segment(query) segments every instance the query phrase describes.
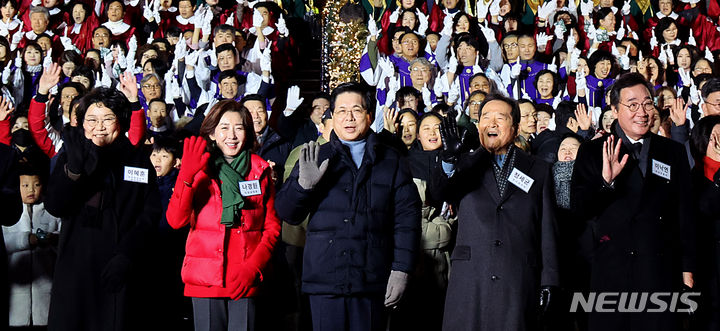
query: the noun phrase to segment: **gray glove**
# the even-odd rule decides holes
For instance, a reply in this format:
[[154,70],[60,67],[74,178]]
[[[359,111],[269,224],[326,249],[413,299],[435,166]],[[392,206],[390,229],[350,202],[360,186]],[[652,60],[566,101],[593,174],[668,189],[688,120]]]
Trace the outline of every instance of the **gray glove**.
[[385,297],[385,301],[384,303],[386,307],[396,306],[402,297],[406,288],[408,280],[408,274],[404,272],[392,270],[389,277]]
[[329,160],[325,160],[318,168],[319,145],[312,141],[311,142],[304,144],[301,150],[301,154],[299,160],[299,168],[298,183],[304,190],[312,190],[321,179],[327,169]]

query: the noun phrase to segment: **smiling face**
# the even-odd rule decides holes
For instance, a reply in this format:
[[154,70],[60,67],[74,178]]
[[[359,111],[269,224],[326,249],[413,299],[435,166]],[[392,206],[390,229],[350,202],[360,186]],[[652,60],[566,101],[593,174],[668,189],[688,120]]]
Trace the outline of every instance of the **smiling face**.
[[221,81],[219,85],[221,94],[223,98],[232,99],[237,96],[238,88],[238,83],[236,77],[227,77]]
[[40,180],[40,177],[35,175],[19,175],[20,191],[21,196],[23,204],[34,204],[39,201],[43,186]]
[[29,66],[35,66],[40,64],[42,60],[43,57],[41,51],[34,47],[27,47],[24,54],[24,62]]
[[455,27],[455,33],[460,34],[458,33],[469,32],[470,24],[469,20],[468,20],[467,16],[463,15],[459,19]]
[[227,111],[222,116],[213,133],[208,136],[213,141],[215,141],[217,146],[226,157],[235,157],[241,152],[245,138],[246,132],[243,123],[242,117],[240,113],[235,111]]
[[632,113],[627,105],[635,103],[640,104],[652,102],[648,89],[643,85],[637,85],[620,90],[620,100],[621,104],[611,106],[619,124],[622,129],[629,138],[636,140],[640,139],[649,131],[651,123],[652,110],[645,110],[644,106],[639,106],[636,112]]
[[180,0],[178,4],[178,11],[181,17],[185,18],[183,19],[188,19],[193,16],[194,12],[194,8],[193,3],[192,1],[184,0]]
[[614,31],[615,30],[615,26],[616,20],[614,13],[611,12],[608,14],[603,18],[599,20],[600,26],[601,27],[610,32]]
[[566,137],[561,143],[558,149],[558,160],[566,162],[567,161],[573,161],[576,159],[578,148],[579,150],[580,143],[578,140],[572,137]]
[[554,76],[550,73],[546,73],[539,77],[538,78],[537,85],[537,89],[542,99],[549,99],[553,97],[552,95],[554,83]]
[[720,115],[720,91],[709,93],[707,98],[704,99],[705,103],[704,102],[702,106],[704,116]]
[[548,113],[543,111],[539,111],[538,113],[537,111],[537,119],[536,123],[537,131],[538,134],[548,128],[549,122],[552,116]]
[[658,3],[659,9],[662,14],[666,16],[670,15],[672,13],[673,1],[671,0],[659,0]]
[[424,151],[432,151],[442,147],[442,142],[440,136],[440,119],[434,116],[426,116],[420,123],[418,135],[418,139]]
[[354,92],[344,92],[336,96],[335,103],[335,107],[333,113],[333,128],[339,139],[347,141],[354,141],[363,139],[366,135],[369,129],[371,121],[369,113],[362,103],[362,96]]
[[611,70],[612,66],[610,61],[608,60],[601,60],[596,63],[594,73],[595,77],[600,78],[598,79],[603,79],[607,78]]
[[95,103],[89,106],[83,121],[83,127],[86,138],[91,140],[96,146],[101,147],[109,145],[119,136],[120,132],[117,116],[112,111],[112,110],[101,103]]
[[602,119],[601,120],[602,129],[606,132],[610,132],[612,123],[615,119],[615,115],[614,112],[610,111],[606,111],[603,115]]
[[493,100],[486,103],[481,112],[480,119],[477,126],[481,145],[487,150],[495,154],[501,154],[506,153],[508,148],[515,138],[516,129],[513,125],[512,114],[512,107],[503,101],[499,100]]
[[415,4],[415,0],[402,0],[401,3],[403,9],[408,9],[412,8]]
[[87,13],[86,12],[82,5],[83,4],[77,3],[73,6],[72,11],[72,16],[74,23],[79,24],[83,23],[85,19]]
[[401,139],[405,145],[409,148],[414,143],[417,138],[417,121],[415,117],[409,113],[404,113],[400,118],[400,126],[402,129],[401,135]]
[[534,58],[536,51],[536,44],[534,38],[528,37],[522,37],[518,39],[519,52],[521,60],[531,60]]
[[123,18],[124,12],[123,7],[119,1],[114,1],[109,4],[107,11],[107,16],[109,21],[111,22],[115,22],[119,21]]
[[267,126],[267,112],[263,103],[257,100],[249,100],[245,101],[243,105],[248,109],[251,115],[253,123],[254,128],[254,132],[259,136]]
[[670,26],[662,32],[662,35],[666,43],[669,43],[674,41],[677,37],[678,31],[677,26],[673,23],[674,24],[670,24]]
[[475,121],[479,121],[479,114],[480,106],[484,100],[486,98],[481,94],[476,94],[469,98],[468,103],[468,115],[470,119]]
[[165,176],[175,167],[179,167],[180,160],[176,158],[170,153],[163,149],[158,150],[153,150],[150,156],[151,163],[152,163],[158,177]]
[[69,112],[70,108],[70,105],[73,99],[79,95],[79,94],[76,88],[72,87],[67,87],[63,89],[62,88],[60,99],[61,106],[64,112]]

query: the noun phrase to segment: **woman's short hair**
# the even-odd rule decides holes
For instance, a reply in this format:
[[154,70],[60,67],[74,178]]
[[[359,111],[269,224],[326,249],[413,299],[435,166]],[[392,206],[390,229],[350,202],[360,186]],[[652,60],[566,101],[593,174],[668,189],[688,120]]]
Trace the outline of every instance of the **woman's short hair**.
[[210,135],[213,134],[223,115],[228,112],[236,112],[240,114],[245,132],[245,136],[242,147],[242,150],[253,150],[256,140],[256,139],[253,127],[252,117],[249,111],[239,102],[232,100],[222,100],[215,104],[208,113],[202,123],[199,132],[200,136],[208,141],[207,150],[209,152],[217,152],[215,145],[210,143],[211,142]]

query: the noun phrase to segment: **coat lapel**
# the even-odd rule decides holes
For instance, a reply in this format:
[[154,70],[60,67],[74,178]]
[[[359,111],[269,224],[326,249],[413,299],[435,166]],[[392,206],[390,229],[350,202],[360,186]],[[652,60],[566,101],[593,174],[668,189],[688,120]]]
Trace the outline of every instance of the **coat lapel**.
[[[529,177],[533,161],[523,152],[519,148],[515,152],[515,160],[512,166],[520,171]],[[503,203],[509,199],[519,188],[514,184],[509,181],[506,189],[505,193],[500,202]],[[511,167],[509,170],[509,175],[513,170]],[[532,184],[535,185],[535,183]]]

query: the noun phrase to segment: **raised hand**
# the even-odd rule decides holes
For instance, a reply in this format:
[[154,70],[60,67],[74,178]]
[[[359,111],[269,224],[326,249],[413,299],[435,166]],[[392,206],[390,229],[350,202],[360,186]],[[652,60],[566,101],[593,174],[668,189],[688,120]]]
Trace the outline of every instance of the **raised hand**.
[[138,102],[138,91],[136,79],[132,72],[129,70],[126,71],[120,75],[119,79],[120,85],[120,91],[127,97],[130,102]]
[[418,33],[424,36],[425,35],[429,25],[428,19],[426,15],[422,13],[419,9],[416,9],[416,13],[418,18],[419,23],[418,28]]
[[312,190],[319,183],[327,169],[329,164],[329,159],[324,160],[318,167],[319,154],[320,146],[313,141],[310,142],[305,144],[301,149],[298,168],[299,172],[298,175],[298,183],[304,190]]
[[713,63],[714,63],[714,57],[712,53],[709,48],[709,47],[706,46],[704,56],[707,60]]
[[499,16],[500,12],[500,0],[492,0],[490,5],[489,8],[489,12],[491,16],[491,17],[495,17]]
[[575,111],[574,112],[580,129],[585,131],[589,129],[592,123],[592,119],[591,116],[587,110],[587,108],[585,104],[581,103],[579,103]]
[[60,75],[63,69],[56,63],[52,63],[52,64],[44,68],[43,73],[40,78],[38,82],[38,94],[47,95],[52,87],[57,85],[60,79]]
[[205,139],[201,137],[192,136],[185,139],[183,145],[183,161],[178,174],[178,180],[190,185],[191,185],[196,174],[206,169],[210,155],[206,150],[207,143]]
[[476,16],[478,20],[485,20],[487,16],[489,9],[489,7],[490,3],[485,1],[486,0],[478,0],[476,3]]
[[514,64],[512,65],[511,66],[511,78],[514,79],[515,79],[520,76],[522,64],[520,62],[520,57],[519,54]]
[[272,70],[271,47],[269,43],[263,51],[260,60],[260,65],[261,71],[265,72],[265,71],[269,72],[273,72],[272,71]]
[[300,88],[297,86],[293,86],[288,89],[286,104],[286,110],[290,111],[294,111],[295,110],[301,105],[304,100],[304,98],[300,97]]
[[280,14],[280,17],[276,25],[277,30],[280,36],[285,37],[289,36],[289,32],[287,26],[286,27],[286,22],[282,14]]
[[593,10],[593,8],[594,4],[592,0],[587,1],[583,0],[580,0],[580,9],[582,16],[590,16]]
[[[548,35],[543,32],[541,32],[536,36],[537,46],[539,50],[540,50],[544,49],[547,45],[548,42],[554,38],[554,36],[552,35]],[[554,3],[556,1],[550,1]]]
[[252,19],[253,27],[255,27],[257,31],[257,33],[262,33],[261,29],[263,24],[264,20],[262,15],[258,9],[254,9]]
[[8,119],[9,119],[10,114],[14,111],[14,108],[12,103],[10,99],[0,96],[0,121],[4,121]]
[[544,19],[548,22],[550,20],[550,16],[554,13],[557,8],[557,1],[551,0],[549,0],[539,7],[537,13],[538,18]]
[[388,131],[394,135],[398,130],[398,125],[397,121],[399,112],[393,107],[389,107],[385,106],[384,108],[383,117],[384,121],[383,122],[384,129]]
[[615,179],[621,172],[625,166],[628,160],[629,154],[624,155],[621,159],[619,155],[622,142],[619,138],[616,144],[615,139],[611,134],[603,144],[603,161],[602,176],[605,182],[609,184],[613,183]]
[[631,8],[629,0],[625,0],[625,1],[621,10],[623,16],[631,15],[630,14]]
[[377,40],[377,38],[379,35],[379,33],[376,22],[374,20],[370,19],[369,21],[368,19],[368,26],[369,38],[371,38],[373,40]]
[[494,31],[490,28],[489,28],[487,20],[480,25],[480,28],[484,36],[488,43],[490,43],[496,41],[496,36]]
[[626,36],[626,32],[624,20],[621,20],[621,24],[619,30],[618,28],[616,40],[621,40]]
[[674,124],[678,127],[685,125],[686,121],[686,117],[687,111],[690,105],[690,103],[685,104],[683,98],[679,97],[674,100],[675,101],[671,104],[670,113],[670,117]]
[[465,134],[461,137],[460,132],[455,117],[449,115],[442,118],[440,126],[440,134],[443,146],[443,148],[440,154],[442,161],[453,164],[457,162],[457,159],[464,150],[463,142]]
[[697,46],[697,44],[693,34],[693,30],[694,29],[690,28],[689,35],[687,43],[690,45],[695,46]]
[[658,41],[655,34],[654,29],[652,31],[652,36],[650,41],[649,44],[652,50],[658,46]]
[[389,18],[390,23],[397,23],[401,9],[401,7],[399,7],[394,11],[392,12]]

